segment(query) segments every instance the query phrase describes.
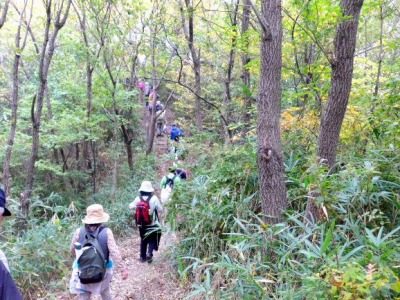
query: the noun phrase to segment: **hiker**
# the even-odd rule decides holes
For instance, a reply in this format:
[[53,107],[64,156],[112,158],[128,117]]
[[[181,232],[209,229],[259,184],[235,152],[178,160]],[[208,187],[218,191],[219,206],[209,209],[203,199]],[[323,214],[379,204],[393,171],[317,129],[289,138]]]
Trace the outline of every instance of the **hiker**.
[[157,116],[156,123],[156,137],[163,136],[163,130],[165,119],[165,111],[163,106],[160,101],[157,101],[156,104],[156,118]]
[[169,173],[163,177],[160,184],[161,190],[161,194],[160,196],[162,204],[171,200],[171,196],[174,185],[180,183],[181,180],[179,176],[175,174],[175,172],[177,168],[174,165],[168,168]]
[[149,108],[149,97],[151,90],[152,92],[152,87],[150,86],[148,82],[145,82],[144,91],[144,95],[146,102],[146,108]]
[[160,97],[159,96],[153,88],[152,88],[150,92],[149,97],[148,96],[149,102],[148,107],[150,112],[151,112],[153,107],[155,107],[156,100]]
[[187,179],[187,175],[186,171],[180,168],[177,168],[175,172],[173,173],[179,176],[181,178],[179,179],[185,180]]
[[178,143],[179,143],[180,139],[180,137],[184,136],[184,135],[183,131],[179,128],[178,128],[176,124],[173,124],[171,128],[170,139]]
[[145,97],[149,97],[150,92],[152,88],[150,86],[148,82],[145,82],[144,85],[144,95]]
[[[8,261],[4,253],[0,249],[0,300],[21,300],[23,299],[20,292],[13,279],[10,273],[9,264],[8,266]],[[0,190],[0,226],[4,217],[11,216],[11,212],[6,208],[6,197],[5,193],[1,187]]]
[[180,137],[184,136],[184,135],[183,131],[179,128],[178,128],[176,124],[173,124],[171,128],[170,137],[170,138],[173,142],[173,151],[175,154],[176,159],[177,157],[177,153],[178,147],[177,149],[177,144],[180,143]]
[[139,81],[137,85],[137,86],[140,90],[140,91],[144,93],[145,91],[145,83],[143,81]]
[[163,208],[158,198],[154,193],[154,189],[150,181],[143,181],[139,189],[139,194],[129,205],[129,209],[135,210],[135,219],[138,226],[141,240],[140,247],[140,261],[151,263],[153,260],[153,251],[158,251],[159,244],[161,236],[161,229],[159,225],[159,220],[158,213],[163,211]]
[[169,136],[171,132],[171,127],[172,126],[165,124],[163,128],[163,132],[164,134]]
[[[104,210],[102,205],[98,204],[94,204],[87,207],[87,213],[83,220],[84,226],[75,231],[70,248],[72,254],[77,256],[74,261],[73,266],[73,270],[70,282],[70,293],[79,294],[79,300],[86,300],[90,299],[92,294],[101,296],[103,300],[111,300],[112,298],[110,291],[110,283],[113,277],[114,262],[120,271],[122,279],[125,280],[128,278],[128,272],[122,259],[117,245],[116,244],[113,233],[110,228],[101,225],[108,221],[110,217]],[[92,241],[94,246],[98,243],[100,249],[95,247],[95,253],[102,253],[106,262],[106,269],[104,277],[100,282],[92,283],[83,283],[82,273],[83,263],[78,259],[85,256],[85,248],[91,248],[85,246],[92,237],[95,237],[96,243]],[[77,255],[76,243],[82,247],[81,252],[81,256]]]

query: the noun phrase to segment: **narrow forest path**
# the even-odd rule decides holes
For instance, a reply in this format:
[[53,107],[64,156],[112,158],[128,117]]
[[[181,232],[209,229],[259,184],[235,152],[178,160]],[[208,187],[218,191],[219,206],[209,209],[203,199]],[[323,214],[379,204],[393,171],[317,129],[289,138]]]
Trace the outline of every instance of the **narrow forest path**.
[[[151,264],[139,262],[139,256],[140,238],[137,230],[135,230],[133,238],[126,239],[118,238],[117,243],[120,248],[121,254],[128,268],[129,278],[125,281],[119,280],[119,275],[115,276],[116,280],[111,284],[111,289],[115,300],[174,300],[183,299],[188,292],[180,284],[173,266],[174,263],[170,256],[172,249],[170,246],[174,245],[177,241],[176,235],[171,233],[163,233],[160,244],[159,251],[154,252],[154,260]],[[158,181],[153,183],[157,195],[160,196],[159,183],[161,179],[167,173],[168,167],[174,162],[166,162],[160,159],[157,167]],[[155,143],[155,150],[159,159],[168,152],[168,137],[156,137]]]
[[[138,229],[133,228],[133,234],[126,237],[117,237],[116,241],[128,270],[129,276],[127,280],[122,280],[118,271],[119,270],[115,270],[113,280],[111,284],[111,292],[114,300],[175,300],[184,299],[188,292],[180,283],[174,268],[174,262],[171,256],[172,250],[171,246],[178,242],[175,234],[164,231],[161,238],[159,250],[154,252],[154,258],[152,263],[143,263],[139,261],[140,245],[140,239]],[[168,151],[168,136],[155,137],[154,149],[160,159],[157,168],[157,181],[152,183],[158,197],[160,197],[159,183],[164,175],[166,174],[169,167],[174,162],[161,159]],[[66,291],[60,293],[56,299],[69,300],[76,300],[80,297],[70,294]],[[101,296],[92,296],[91,300],[100,300]],[[167,119],[172,120],[173,116],[169,112]],[[68,283],[69,277],[64,279]]]

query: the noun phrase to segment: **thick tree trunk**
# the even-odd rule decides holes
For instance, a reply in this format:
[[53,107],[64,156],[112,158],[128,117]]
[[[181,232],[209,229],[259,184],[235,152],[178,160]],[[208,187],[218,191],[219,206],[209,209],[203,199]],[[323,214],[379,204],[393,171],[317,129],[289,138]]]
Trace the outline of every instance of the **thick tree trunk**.
[[340,4],[342,13],[345,18],[340,22],[337,28],[334,44],[334,58],[332,62],[332,68],[331,87],[327,103],[322,116],[320,133],[318,140],[318,156],[328,167],[332,168],[335,164],[340,132],[347,106],[352,84],[353,66],[358,24],[360,12],[363,4],[363,0],[342,0],[341,5]]
[[280,113],[281,91],[282,46],[282,27],[281,4],[281,0],[262,0],[262,14],[263,20],[268,20],[268,24],[263,24],[264,30],[262,35],[261,50],[261,67],[260,90],[260,97],[258,107],[258,140],[259,148],[258,159],[260,194],[262,201],[262,210],[266,217],[266,221],[270,223],[276,223],[283,220],[283,214],[287,206],[283,159],[280,134]]
[[[332,63],[331,87],[327,103],[322,115],[320,133],[318,139],[318,149],[317,154],[322,164],[328,167],[331,171],[335,164],[340,132],[347,106],[352,84],[354,57],[359,19],[360,12],[363,4],[363,0],[342,0],[340,6],[343,15],[337,27],[334,43],[334,56]],[[309,197],[306,210],[306,218],[317,220],[323,215],[315,202],[315,197]]]

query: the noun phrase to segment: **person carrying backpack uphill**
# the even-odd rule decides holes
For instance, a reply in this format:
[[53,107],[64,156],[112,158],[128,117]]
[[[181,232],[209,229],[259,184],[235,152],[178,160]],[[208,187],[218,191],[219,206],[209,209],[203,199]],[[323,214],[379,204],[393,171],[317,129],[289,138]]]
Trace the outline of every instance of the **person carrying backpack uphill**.
[[176,166],[172,166],[168,168],[169,172],[169,173],[163,177],[160,184],[161,192],[161,202],[163,203],[167,202],[171,199],[171,195],[174,185],[179,183],[182,181],[181,180],[180,176],[175,174],[176,168]]
[[163,208],[158,198],[154,193],[154,189],[150,181],[143,181],[139,189],[139,194],[129,205],[129,209],[135,210],[135,221],[139,228],[139,232],[141,240],[140,247],[140,261],[151,263],[153,260],[153,251],[158,251],[159,244],[161,236],[161,230],[159,223],[158,213],[162,212]]
[[171,128],[170,137],[170,139],[178,143],[179,143],[180,139],[180,137],[183,137],[184,135],[183,131],[179,128],[178,129],[177,125],[173,124]]
[[98,204],[94,204],[87,207],[87,213],[83,220],[84,226],[76,230],[73,237],[70,248],[71,252],[75,257],[72,275],[70,281],[70,292],[74,294],[79,294],[79,300],[89,300],[92,294],[101,296],[103,300],[112,300],[110,289],[110,283],[113,277],[114,261],[116,265],[121,272],[121,276],[123,280],[127,279],[128,273],[117,246],[112,231],[108,228],[101,225],[108,221],[110,217],[104,210],[102,205]]
[[173,124],[171,128],[170,134],[170,138],[173,142],[173,147],[172,149],[175,154],[176,160],[177,158],[177,153],[178,149],[177,144],[180,143],[180,137],[183,137],[184,135],[184,131],[179,128],[178,128],[176,124]]
[[156,109],[156,118],[157,116],[156,125],[156,137],[163,136],[163,129],[165,121],[165,112],[164,107],[159,100],[158,102],[157,100]]

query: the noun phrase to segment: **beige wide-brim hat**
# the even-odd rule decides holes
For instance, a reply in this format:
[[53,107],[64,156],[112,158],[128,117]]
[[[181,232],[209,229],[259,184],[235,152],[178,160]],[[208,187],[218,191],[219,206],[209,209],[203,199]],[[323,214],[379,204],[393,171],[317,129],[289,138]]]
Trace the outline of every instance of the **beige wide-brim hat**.
[[108,221],[110,217],[109,214],[105,213],[102,205],[98,204],[94,204],[87,207],[87,213],[83,220],[81,221],[85,224],[98,224],[103,223]]
[[139,192],[154,192],[154,187],[153,189],[152,185],[150,181],[143,181],[141,184],[140,189],[139,187]]

